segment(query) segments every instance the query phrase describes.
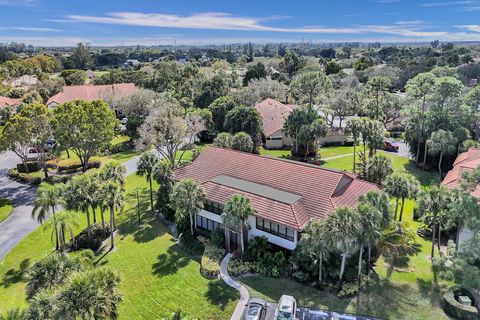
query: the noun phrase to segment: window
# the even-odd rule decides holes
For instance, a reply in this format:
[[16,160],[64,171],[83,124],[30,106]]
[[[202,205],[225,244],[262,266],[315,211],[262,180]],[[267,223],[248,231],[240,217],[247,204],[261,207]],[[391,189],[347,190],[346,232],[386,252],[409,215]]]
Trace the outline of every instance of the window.
[[290,228],[280,224],[258,217],[256,217],[256,228],[260,230],[264,231],[282,238],[286,239],[290,241],[294,241],[294,230]]
[[204,207],[204,209],[213,213],[220,215],[223,213],[223,209],[224,207],[223,205],[209,200],[205,200]]
[[217,222],[204,217],[199,215],[196,215],[196,227],[199,228],[211,231],[218,229],[220,224]]

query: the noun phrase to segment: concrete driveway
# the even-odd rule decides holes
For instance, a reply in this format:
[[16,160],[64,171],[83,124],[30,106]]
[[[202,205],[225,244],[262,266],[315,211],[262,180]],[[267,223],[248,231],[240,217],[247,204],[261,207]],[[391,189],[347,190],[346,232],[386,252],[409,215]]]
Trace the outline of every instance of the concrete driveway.
[[[347,314],[331,311],[315,309],[308,308],[302,307],[297,307],[295,319],[298,320],[380,320],[377,318],[357,315]],[[274,320],[274,315],[277,304],[275,303],[267,303],[267,312],[264,320]]]
[[33,208],[33,203],[35,195],[36,187],[23,184],[10,180],[7,174],[8,169],[13,167],[20,162],[18,156],[11,152],[0,153],[0,197],[10,199],[14,206],[12,214],[0,224],[0,261],[3,260],[4,256],[19,242],[40,224],[30,216]]

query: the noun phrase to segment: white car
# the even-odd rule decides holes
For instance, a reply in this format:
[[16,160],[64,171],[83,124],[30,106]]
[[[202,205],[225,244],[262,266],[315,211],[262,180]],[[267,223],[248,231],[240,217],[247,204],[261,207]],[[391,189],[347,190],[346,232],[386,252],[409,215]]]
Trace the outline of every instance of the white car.
[[294,297],[286,295],[282,295],[278,303],[278,305],[275,312],[275,319],[278,320],[295,320],[296,310],[296,301]]
[[128,119],[129,118],[125,117],[121,119],[121,123],[122,125],[126,125],[128,121]]

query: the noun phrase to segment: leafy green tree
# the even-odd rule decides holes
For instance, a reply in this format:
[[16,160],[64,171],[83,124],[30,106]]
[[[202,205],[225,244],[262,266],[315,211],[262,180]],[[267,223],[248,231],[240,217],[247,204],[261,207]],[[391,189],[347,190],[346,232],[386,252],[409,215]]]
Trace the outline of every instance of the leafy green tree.
[[460,148],[463,142],[470,138],[470,131],[466,128],[462,127],[458,127],[453,131],[453,135],[456,141],[457,145],[457,156],[460,152]]
[[251,138],[247,133],[243,132],[238,132],[233,136],[232,149],[241,151],[246,152],[252,152],[254,148],[254,146],[253,142]]
[[354,252],[355,246],[355,238],[358,228],[358,220],[356,211],[349,208],[339,208],[334,212],[327,216],[325,224],[326,224],[326,230],[325,234],[329,242],[333,243],[341,252],[341,265],[339,273],[339,280],[342,281],[345,269],[347,259],[352,252]]
[[434,259],[435,243],[438,231],[438,242],[440,246],[441,223],[445,218],[444,216],[450,202],[450,194],[448,190],[445,186],[441,185],[442,186],[433,186],[420,192],[417,201],[417,206],[424,222],[431,227],[432,235],[431,258]]
[[297,76],[291,84],[291,90],[300,103],[307,103],[311,107],[317,104],[322,100],[322,96],[326,96],[333,88],[332,84],[329,78],[322,72],[318,71],[319,72],[312,72],[302,73]]
[[441,129],[432,133],[430,138],[427,142],[428,152],[434,155],[439,154],[438,167],[439,173],[442,178],[442,162],[444,154],[450,154],[455,152],[455,139],[453,135],[450,131],[446,131]]
[[290,50],[283,56],[283,60],[280,65],[281,69],[282,69],[286,72],[289,77],[291,77],[299,70],[305,65],[305,60],[301,58],[299,58],[297,54],[294,51]]
[[149,184],[150,192],[150,201],[152,213],[154,211],[153,192],[152,181],[153,183],[153,174],[156,166],[159,161],[157,156],[151,152],[147,151],[142,154],[139,159],[137,165],[137,175],[141,176],[145,176]]
[[232,148],[233,140],[233,135],[227,132],[220,132],[216,137],[213,142],[213,145],[218,147],[225,148]]
[[465,99],[465,104],[471,109],[474,117],[474,124],[475,140],[478,140],[480,136],[480,112],[479,108],[480,104],[480,86],[477,85],[468,92],[465,96],[464,101]]
[[21,160],[26,172],[28,172],[28,168],[27,164],[29,153],[31,140],[33,129],[33,124],[31,120],[27,118],[17,114],[8,120],[4,126],[0,128],[0,150],[9,150],[15,153]]
[[166,161],[161,161],[157,163],[154,171],[153,176],[158,185],[157,198],[157,208],[164,214],[169,218],[170,218],[172,214],[171,209],[169,196],[171,193],[174,185],[173,172],[172,168],[170,163]]
[[353,116],[360,112],[360,96],[356,88],[349,86],[342,86],[342,87],[332,92],[329,96],[326,104],[321,106],[321,110],[325,116],[325,118],[329,126],[332,127],[335,125],[335,119],[338,119],[338,127],[343,128],[342,123],[348,116]]
[[78,101],[69,102],[55,107],[53,112],[54,116],[52,120],[56,139],[59,144],[65,149],[70,149],[79,157],[84,173],[88,168],[88,163],[91,157],[99,150],[107,146],[114,137],[115,130],[118,126],[118,122],[113,111],[109,108],[107,104],[99,100],[90,103],[85,101],[77,100]]
[[307,224],[304,229],[302,235],[298,244],[299,250],[303,253],[314,258],[314,263],[318,265],[318,280],[321,281],[323,280],[323,262],[327,260],[330,248],[330,244],[328,243],[328,239],[325,235],[326,231],[325,219],[311,219]]
[[80,69],[85,70],[89,68],[93,65],[92,57],[89,45],[85,43],[78,43],[76,48],[73,51],[73,55],[72,53],[71,59],[75,67]]
[[[243,255],[245,250],[244,245],[244,239],[243,235],[246,224],[249,216],[255,213],[253,206],[248,198],[240,194],[236,194],[229,197],[226,202],[224,208],[222,215],[222,220],[225,226],[239,232],[240,234],[240,243],[242,255]],[[227,240],[229,234],[225,228]]]
[[247,86],[251,80],[256,79],[266,78],[267,74],[264,64],[263,64],[259,62],[256,64],[248,67],[244,77],[243,80],[243,86]]
[[218,132],[224,132],[224,127],[223,127],[227,113],[231,110],[237,106],[237,105],[231,96],[222,96],[213,101],[208,107],[212,114],[212,120],[214,124],[215,128]]
[[229,111],[226,116],[225,120],[224,127],[227,131],[231,133],[244,132],[248,134],[251,138],[254,144],[255,151],[261,141],[261,135],[263,124],[261,116],[255,108],[251,107],[242,106],[238,106]]
[[312,146],[315,154],[315,159],[319,158],[318,157],[318,147],[319,149],[318,140],[321,138],[326,136],[328,132],[328,128],[323,118],[317,118],[310,124],[303,125],[300,129],[298,133],[298,140],[302,145],[306,146],[305,156],[308,156],[310,153],[310,146]]
[[87,76],[85,71],[81,70],[65,70],[60,73],[60,77],[65,81],[65,84],[69,86],[74,85],[82,85],[86,82]]
[[224,79],[220,74],[218,74],[209,79],[202,82],[197,93],[195,94],[194,101],[194,105],[200,108],[206,108],[214,101],[218,98],[224,96],[228,93],[228,88],[227,84]]
[[341,72],[343,68],[342,67],[342,66],[335,61],[334,60],[330,60],[325,66],[325,73],[328,75],[333,74],[337,74]]
[[62,184],[53,185],[46,183],[41,183],[37,190],[33,208],[32,211],[32,216],[36,216],[38,221],[42,223],[46,221],[51,213],[53,217],[54,223],[55,243],[55,247],[57,251],[59,248],[59,238],[56,221],[56,208],[62,204],[62,197],[64,188]]
[[177,224],[180,221],[184,221],[188,217],[190,221],[190,230],[193,237],[194,233],[194,215],[198,213],[203,207],[205,197],[202,186],[193,179],[184,179],[177,183],[174,187],[171,194],[170,199],[171,204],[175,211]]
[[363,95],[363,110],[368,116],[374,120],[382,121],[388,116],[386,113],[389,108],[392,101],[392,96],[389,91],[391,84],[388,78],[381,76],[377,76],[369,79],[364,88],[362,93]]

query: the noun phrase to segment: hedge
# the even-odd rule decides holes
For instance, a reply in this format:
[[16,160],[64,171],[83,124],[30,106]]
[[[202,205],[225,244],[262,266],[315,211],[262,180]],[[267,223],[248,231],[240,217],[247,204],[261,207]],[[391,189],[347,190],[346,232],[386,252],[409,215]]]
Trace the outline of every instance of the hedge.
[[442,303],[442,307],[445,313],[451,317],[456,319],[469,320],[480,320],[480,315],[475,307],[471,306],[467,306],[460,303],[456,300],[455,296],[461,293],[470,296],[465,289],[454,288],[447,291],[443,296]]
[[[69,173],[77,171],[78,169],[82,168],[82,164],[79,160],[65,159],[67,160],[62,160],[57,162],[53,161],[48,161],[47,163],[47,167],[52,168],[58,170],[58,172],[64,172]],[[91,158],[87,165],[87,169],[95,168],[99,168],[101,165],[101,161],[94,158]]]
[[[26,173],[35,172],[40,170],[40,164],[37,162],[26,162],[25,164],[21,163],[17,164],[17,171],[20,173]],[[25,165],[27,166],[28,172],[25,169]]]
[[225,250],[216,246],[210,242],[210,240],[204,237],[200,236],[199,235],[198,240],[204,244],[205,248],[201,260],[201,264],[200,271],[202,275],[209,279],[215,279],[219,277],[220,271],[220,263],[225,253]]
[[44,180],[40,177],[35,177],[28,173],[24,173],[18,172],[18,170],[14,168],[8,169],[8,173],[9,177],[15,180],[25,183],[32,184],[37,185],[35,184],[39,184]]

